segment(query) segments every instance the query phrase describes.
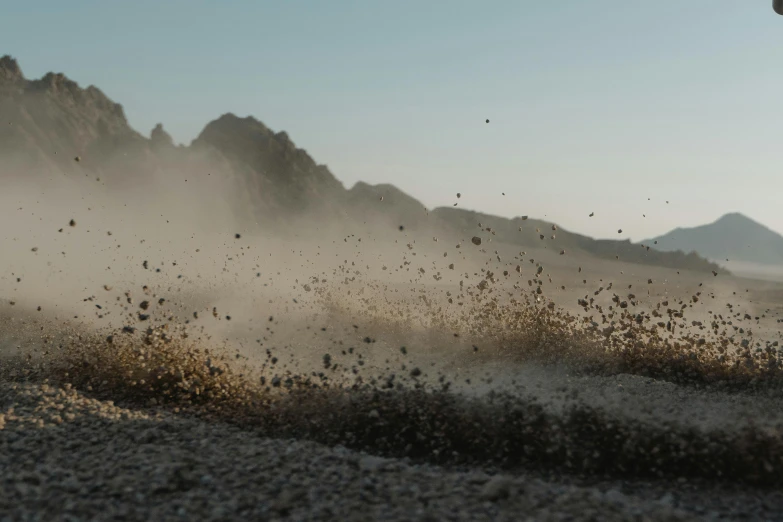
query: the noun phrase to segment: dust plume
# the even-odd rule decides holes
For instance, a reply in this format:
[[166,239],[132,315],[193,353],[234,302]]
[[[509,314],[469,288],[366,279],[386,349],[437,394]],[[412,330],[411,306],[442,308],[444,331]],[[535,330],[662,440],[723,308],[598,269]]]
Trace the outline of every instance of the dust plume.
[[[779,485],[783,451],[779,400],[783,381],[778,340],[780,303],[761,309],[753,298],[765,288],[739,278],[597,259],[587,254],[558,247],[555,236],[525,251],[495,238],[493,228],[477,222],[472,229],[447,230],[435,219],[411,231],[388,216],[337,217],[317,210],[286,222],[260,220],[234,177],[218,170],[187,172],[172,167],[116,189],[87,176],[9,181],[1,194],[2,334],[5,354],[4,379],[53,382],[141,408],[166,408],[179,413],[215,418],[282,437],[306,438],[384,454],[452,465],[499,466],[618,477],[675,477]],[[759,414],[753,422],[745,421],[750,410]]]

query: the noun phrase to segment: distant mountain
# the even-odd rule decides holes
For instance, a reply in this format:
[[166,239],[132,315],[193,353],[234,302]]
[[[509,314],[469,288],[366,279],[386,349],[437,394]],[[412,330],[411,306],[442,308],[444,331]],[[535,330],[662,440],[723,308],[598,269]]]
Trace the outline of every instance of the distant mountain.
[[[548,241],[553,232],[551,223],[536,220],[508,219],[450,207],[428,210],[422,203],[389,184],[371,185],[360,181],[348,191],[325,165],[318,164],[304,149],[297,148],[286,132],[275,132],[253,117],[242,118],[228,112],[209,123],[189,146],[177,146],[159,123],[146,138],[130,127],[121,105],[112,101],[95,86],[83,88],[61,73],[49,73],[39,80],[27,80],[15,59],[3,55],[0,64],[0,179],[35,177],[41,184],[55,176],[100,178],[109,188],[138,187],[155,177],[185,173],[194,180],[214,175],[229,180],[232,193],[215,196],[239,203],[230,207],[240,214],[253,216],[259,222],[293,226],[303,220],[318,220],[320,225],[347,223],[449,234],[471,237],[477,232],[478,224],[492,229],[497,241],[522,246],[542,246],[541,233]],[[660,252],[625,241],[598,240],[558,229],[552,248],[578,250],[600,258],[704,271],[718,270],[717,266],[693,254]]]
[[720,262],[728,260],[773,265],[783,265],[783,236],[740,213],[729,213],[710,224],[689,228],[677,228],[666,234],[643,242],[660,251],[667,252],[679,250],[685,252],[695,252],[703,257]]
[[[601,259],[614,260],[647,265],[661,266],[670,268],[709,272],[713,271],[726,273],[726,270],[694,253],[675,252],[660,252],[642,245],[634,244],[627,240],[609,240],[597,239],[571,232],[558,227],[555,231],[551,222],[519,217],[510,219],[449,207],[433,209],[432,214],[440,220],[461,231],[468,232],[476,231],[478,222],[482,224],[482,229],[491,228],[495,241],[518,245],[522,247],[550,246],[554,249],[565,249],[569,251],[580,251]],[[556,241],[551,239],[554,234]]]

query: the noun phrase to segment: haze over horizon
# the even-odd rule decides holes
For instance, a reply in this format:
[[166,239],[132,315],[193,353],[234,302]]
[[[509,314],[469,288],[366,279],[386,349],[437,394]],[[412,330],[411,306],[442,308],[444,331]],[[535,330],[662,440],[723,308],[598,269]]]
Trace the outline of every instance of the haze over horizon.
[[160,121],[177,142],[188,143],[211,121],[226,112],[256,117],[276,131],[284,130],[349,188],[357,181],[393,184],[431,207],[452,205],[461,192],[460,207],[507,217],[528,215],[557,222],[569,230],[601,238],[642,240],[677,228],[706,224],[729,212],[740,212],[780,233],[783,223],[777,194],[783,193],[783,181],[777,174],[778,129],[774,124],[783,120],[783,103],[777,95],[783,82],[783,24],[765,2],[705,1],[647,5],[601,0],[587,6],[574,1],[521,6],[506,0],[489,4],[433,2],[425,13],[408,0],[394,5],[302,2],[284,5],[241,1],[215,12],[208,4],[176,1],[161,4],[144,1],[124,5],[85,1],[67,5],[45,0],[4,7],[0,30],[4,36],[1,52],[17,58],[27,78],[37,78],[50,71],[63,72],[84,87],[92,83],[125,108],[130,124],[145,135]]

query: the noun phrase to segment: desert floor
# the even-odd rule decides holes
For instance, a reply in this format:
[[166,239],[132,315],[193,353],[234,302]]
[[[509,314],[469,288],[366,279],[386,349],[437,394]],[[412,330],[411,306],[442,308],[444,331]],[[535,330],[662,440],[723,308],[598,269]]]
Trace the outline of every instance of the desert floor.
[[[740,354],[745,337],[750,351],[778,356],[783,312],[783,283],[598,260],[576,252],[560,253],[555,240],[528,251],[487,241],[478,247],[465,238],[437,239],[389,231],[382,235],[341,234],[285,238],[226,232],[200,235],[118,227],[111,236],[87,215],[61,233],[43,219],[10,234],[0,258],[7,270],[1,282],[3,370],[0,386],[0,520],[330,520],[782,520],[783,503],[778,476],[783,476],[783,389],[776,379],[708,375],[697,365],[694,379],[624,367],[589,343],[574,352],[565,344],[585,342],[555,315],[589,316],[604,329],[599,310],[586,311],[576,301],[593,298],[604,309],[628,300],[631,322],[664,303],[685,313],[672,338],[685,333],[710,334],[704,326],[720,314],[732,343],[725,353]],[[176,401],[155,383],[170,370],[190,386]],[[189,334],[170,342],[148,336],[163,325]],[[669,362],[635,347],[642,363],[667,368]],[[548,336],[530,339],[525,328],[540,323]],[[277,385],[299,376],[313,380],[305,385]],[[716,358],[718,353],[693,354],[692,360]]]

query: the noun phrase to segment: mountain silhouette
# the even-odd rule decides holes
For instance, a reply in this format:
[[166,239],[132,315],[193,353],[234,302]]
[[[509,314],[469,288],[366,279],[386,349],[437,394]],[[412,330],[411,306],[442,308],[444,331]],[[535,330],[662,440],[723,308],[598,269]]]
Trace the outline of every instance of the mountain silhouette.
[[[451,207],[428,209],[420,202],[392,185],[357,183],[348,191],[325,165],[319,164],[303,149],[297,147],[286,132],[275,132],[254,117],[240,117],[229,112],[209,123],[189,146],[177,146],[161,124],[156,125],[147,138],[129,126],[122,105],[110,100],[97,86],[81,87],[61,73],[48,73],[39,80],[26,80],[16,60],[9,56],[2,56],[0,65],[0,179],[35,177],[41,183],[56,176],[85,176],[97,178],[109,188],[136,187],[148,180],[171,173],[186,172],[193,179],[215,175],[229,181],[231,193],[221,196],[237,203],[236,211],[259,222],[287,225],[317,219],[319,224],[347,222],[380,226],[391,231],[399,228],[472,237],[480,224],[492,229],[494,240],[520,246],[541,246],[583,252],[601,259],[618,259],[629,262],[703,271],[721,270],[718,266],[694,254],[653,250],[627,241],[599,240],[562,230],[556,231],[557,242],[541,242],[541,232],[549,241],[553,224],[539,220],[509,219]],[[690,252],[690,245],[678,249]]]
[[620,260],[633,263],[709,272],[713,271],[726,273],[726,270],[694,253],[686,253],[682,251],[660,252],[642,245],[634,244],[629,240],[596,239],[559,228],[553,230],[553,223],[536,219],[518,217],[511,219],[450,207],[440,207],[431,212],[442,221],[463,232],[476,230],[476,222],[492,229],[496,241],[519,245],[527,248],[539,246],[550,240],[552,235],[556,236],[555,248],[573,252],[582,252],[601,259]]
[[677,228],[664,235],[643,242],[660,251],[693,251],[705,258],[721,262],[728,260],[774,265],[783,265],[783,237],[765,226],[740,213],[728,213],[712,223],[691,228]]

